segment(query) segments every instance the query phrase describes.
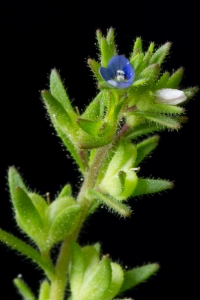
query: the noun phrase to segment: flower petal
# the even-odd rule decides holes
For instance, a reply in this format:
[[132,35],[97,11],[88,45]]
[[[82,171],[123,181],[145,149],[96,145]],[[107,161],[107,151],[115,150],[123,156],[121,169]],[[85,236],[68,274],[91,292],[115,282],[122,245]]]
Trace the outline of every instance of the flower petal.
[[183,91],[177,89],[173,89],[167,88],[166,89],[162,89],[157,91],[156,93],[156,97],[157,97],[156,101],[161,103],[173,105],[176,105],[185,101],[187,98]]
[[131,64],[130,63],[124,56],[120,55],[115,55],[115,56],[111,58],[108,64],[108,69],[112,75],[112,78],[115,78],[117,75],[117,71],[119,70],[123,70],[123,69],[127,64]]
[[105,81],[107,81],[113,78],[112,74],[111,74],[110,70],[106,69],[108,68],[100,67],[99,70],[99,72],[102,77]]

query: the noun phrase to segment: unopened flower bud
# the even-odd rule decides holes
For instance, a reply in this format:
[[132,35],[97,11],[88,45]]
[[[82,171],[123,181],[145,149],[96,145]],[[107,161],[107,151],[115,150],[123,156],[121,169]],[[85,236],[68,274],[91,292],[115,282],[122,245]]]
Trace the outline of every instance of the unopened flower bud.
[[185,101],[187,98],[183,91],[177,89],[165,88],[164,89],[158,90],[156,93],[156,102],[163,103],[163,104],[176,105]]

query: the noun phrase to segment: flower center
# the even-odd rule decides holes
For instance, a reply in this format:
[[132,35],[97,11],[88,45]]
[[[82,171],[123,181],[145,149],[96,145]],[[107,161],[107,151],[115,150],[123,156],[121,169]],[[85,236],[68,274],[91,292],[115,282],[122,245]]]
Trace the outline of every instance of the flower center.
[[125,72],[121,70],[117,70],[117,78],[116,76],[117,81],[124,81],[125,79],[124,74],[125,76]]

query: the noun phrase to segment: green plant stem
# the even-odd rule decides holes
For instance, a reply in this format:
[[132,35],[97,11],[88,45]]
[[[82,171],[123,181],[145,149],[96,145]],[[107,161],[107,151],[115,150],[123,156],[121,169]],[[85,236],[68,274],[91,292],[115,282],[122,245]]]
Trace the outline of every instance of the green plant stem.
[[51,281],[51,285],[50,296],[49,300],[62,300],[64,299],[64,295],[67,282],[67,274],[71,255],[70,250],[70,245],[71,237],[67,237],[63,242],[61,246],[59,254],[55,268],[55,274],[53,280]]

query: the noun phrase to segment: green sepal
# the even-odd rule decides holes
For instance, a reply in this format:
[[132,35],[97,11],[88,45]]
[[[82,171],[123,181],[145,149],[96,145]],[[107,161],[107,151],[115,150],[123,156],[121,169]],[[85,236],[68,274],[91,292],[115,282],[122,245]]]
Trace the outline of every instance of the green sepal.
[[88,64],[92,71],[99,81],[102,81],[102,78],[99,73],[99,69],[101,65],[96,61],[93,59],[88,59]]
[[151,42],[148,48],[147,52],[150,53],[151,53],[151,56],[154,50],[155,44],[154,42],[153,42]]
[[166,88],[170,88],[174,89],[178,88],[179,85],[182,79],[184,70],[183,68],[179,68],[177,71],[172,74],[167,83],[167,84]]
[[28,190],[21,176],[15,167],[10,167],[8,171],[8,181],[11,197],[12,198],[13,198],[14,192],[16,187],[20,187],[22,189],[26,192],[28,192]]
[[45,280],[41,283],[40,287],[38,300],[49,300],[50,294],[50,285],[48,281],[46,280]]
[[109,60],[113,57],[113,52],[105,37],[102,37],[101,40],[101,65],[102,67],[106,67],[107,68]]
[[124,137],[127,141],[128,140],[134,139],[143,135],[148,135],[146,134],[152,133],[156,131],[160,131],[163,129],[157,125],[154,124],[144,123],[134,127],[130,128],[125,134]]
[[35,193],[27,193],[27,194],[31,200],[36,209],[40,215],[42,221],[43,220],[45,219],[46,211],[48,207],[48,205],[44,198],[39,195]]
[[81,300],[89,300],[87,299],[94,300],[104,300],[104,296],[108,289],[109,289],[111,281],[112,273],[110,262],[108,257],[104,256],[99,264],[93,272],[93,276],[90,277],[90,280],[87,279],[87,280],[83,286],[82,286],[79,298],[77,298],[77,300],[81,298]]
[[183,91],[187,97],[187,99],[191,99],[199,90],[199,88],[197,87],[190,87],[192,88],[183,89]]
[[84,277],[85,267],[86,269],[86,264],[83,253],[81,248],[77,243],[73,242],[71,244],[71,251],[72,255],[71,266],[69,275],[70,281],[70,289],[73,296],[73,300],[78,300],[78,297],[80,292]]
[[142,39],[139,37],[137,37],[134,43],[133,50],[133,52],[130,58],[131,59],[134,54],[136,50],[139,50],[139,52],[142,52]]
[[144,78],[148,80],[147,83],[148,85],[152,85],[155,81],[159,74],[160,70],[160,68],[158,64],[152,64],[150,65],[146,68],[139,74],[138,79],[144,79]]
[[65,110],[69,110],[73,111],[73,109],[71,105],[71,103],[64,87],[63,83],[57,70],[55,69],[54,68],[51,72],[50,77],[50,91],[52,95],[65,109]]
[[106,293],[104,297],[104,300],[110,300],[114,298],[119,292],[123,282],[124,278],[124,273],[122,268],[119,264],[111,262],[112,276],[111,283],[109,289]]
[[101,91],[95,98],[87,107],[84,112],[81,116],[81,118],[85,119],[94,120],[92,121],[97,121],[102,118],[103,118],[104,114],[104,93]]
[[58,134],[58,135],[61,139],[63,143],[71,154],[74,159],[79,167],[82,173],[86,172],[85,171],[86,167],[79,154],[76,147],[66,135],[58,128],[56,129]]
[[130,61],[131,65],[132,65],[134,70],[136,74],[135,75],[135,80],[137,80],[138,73],[140,72],[140,67],[142,63],[144,58],[144,54],[143,53],[139,53],[133,57]]
[[132,269],[133,270],[125,271],[124,274],[124,279],[120,292],[121,293],[127,290],[132,288],[148,279],[151,276],[157,272],[159,268],[159,266],[157,263],[153,263],[151,264],[145,265],[141,267],[137,267]]
[[53,266],[52,266],[51,262],[43,259],[43,258],[38,251],[31,246],[26,243],[18,238],[7,232],[1,229],[0,230],[0,241],[1,241],[6,245],[14,250],[15,250],[24,255],[33,261],[39,266],[43,269],[46,275],[49,279],[52,279],[54,272]]
[[17,187],[14,192],[12,201],[13,201],[14,208],[16,216],[16,220],[18,225],[23,231],[27,233],[28,236],[34,240],[40,249],[42,251],[45,247],[44,235],[43,230],[43,223],[40,215],[30,198],[27,193],[26,193],[19,187]]
[[164,60],[166,56],[169,52],[171,45],[171,44],[172,43],[168,42],[166,43],[155,51],[155,52],[152,56],[150,62],[150,64],[157,64],[161,65]]
[[49,223],[51,224],[60,213],[67,208],[71,206],[73,206],[77,204],[77,203],[72,197],[68,196],[63,196],[65,197],[59,197],[51,203],[51,204],[48,208],[47,214],[49,219]]
[[166,88],[167,86],[168,81],[170,76],[169,77],[169,72],[164,72],[166,73],[163,73],[156,83],[153,89],[155,90],[159,90],[163,88]]
[[159,140],[159,136],[155,135],[155,136],[148,138],[137,144],[137,157],[134,166],[134,167],[139,165],[142,160],[156,148],[158,144]]
[[96,37],[98,44],[99,50],[101,47],[101,39],[103,36],[101,30],[97,29],[99,30],[96,30]]
[[103,129],[104,123],[101,121],[91,121],[86,119],[78,118],[77,120],[77,124],[81,127],[80,128],[90,135],[95,136],[97,136],[99,133],[101,129],[102,127]]
[[64,239],[66,237],[70,235],[76,228],[79,222],[79,216],[81,209],[79,205],[74,205],[65,209],[65,210],[58,214],[58,215],[53,222],[49,230],[48,238],[49,244],[48,242],[47,248],[49,248],[53,245]]
[[114,28],[111,27],[111,29],[110,27],[107,33],[106,39],[108,43],[113,54],[113,56],[117,54],[115,43],[115,33]]
[[95,247],[91,246],[84,246],[86,247],[82,247],[82,252],[84,256],[85,264],[84,280],[87,280],[88,277],[89,279],[91,275],[98,265],[100,260],[99,258],[99,254]]
[[62,189],[59,194],[57,198],[67,197],[71,197],[72,195],[72,189],[70,184],[66,184]]
[[14,284],[20,294],[24,300],[36,300],[36,298],[30,289],[24,281],[19,278],[15,278],[13,281]]
[[134,191],[134,193],[132,195],[133,197],[142,195],[147,194],[151,194],[163,191],[164,190],[173,188],[173,186],[174,186],[172,182],[166,180],[154,179],[145,179],[139,178],[138,181],[136,188]]
[[120,201],[118,201],[112,197],[108,195],[103,194],[95,190],[90,190],[92,189],[88,190],[87,197],[92,200],[92,199],[96,199],[100,201],[108,207],[108,209],[118,213],[121,216],[126,217],[130,217],[132,211],[131,211],[130,207],[124,204]]
[[78,128],[78,127],[75,122],[76,118],[76,117],[72,119],[71,116],[64,108],[61,103],[60,103],[47,91],[43,91],[42,94],[43,99],[52,122],[55,128],[55,129],[59,128],[63,133],[67,135],[67,136],[72,135],[72,141],[73,139],[74,141],[73,136]]
[[175,118],[170,117],[163,114],[151,113],[146,112],[142,112],[136,111],[138,112],[134,112],[134,115],[143,117],[143,118],[148,120],[152,122],[154,122],[168,128],[177,130],[180,129],[180,122],[178,122],[178,118],[177,117]]

